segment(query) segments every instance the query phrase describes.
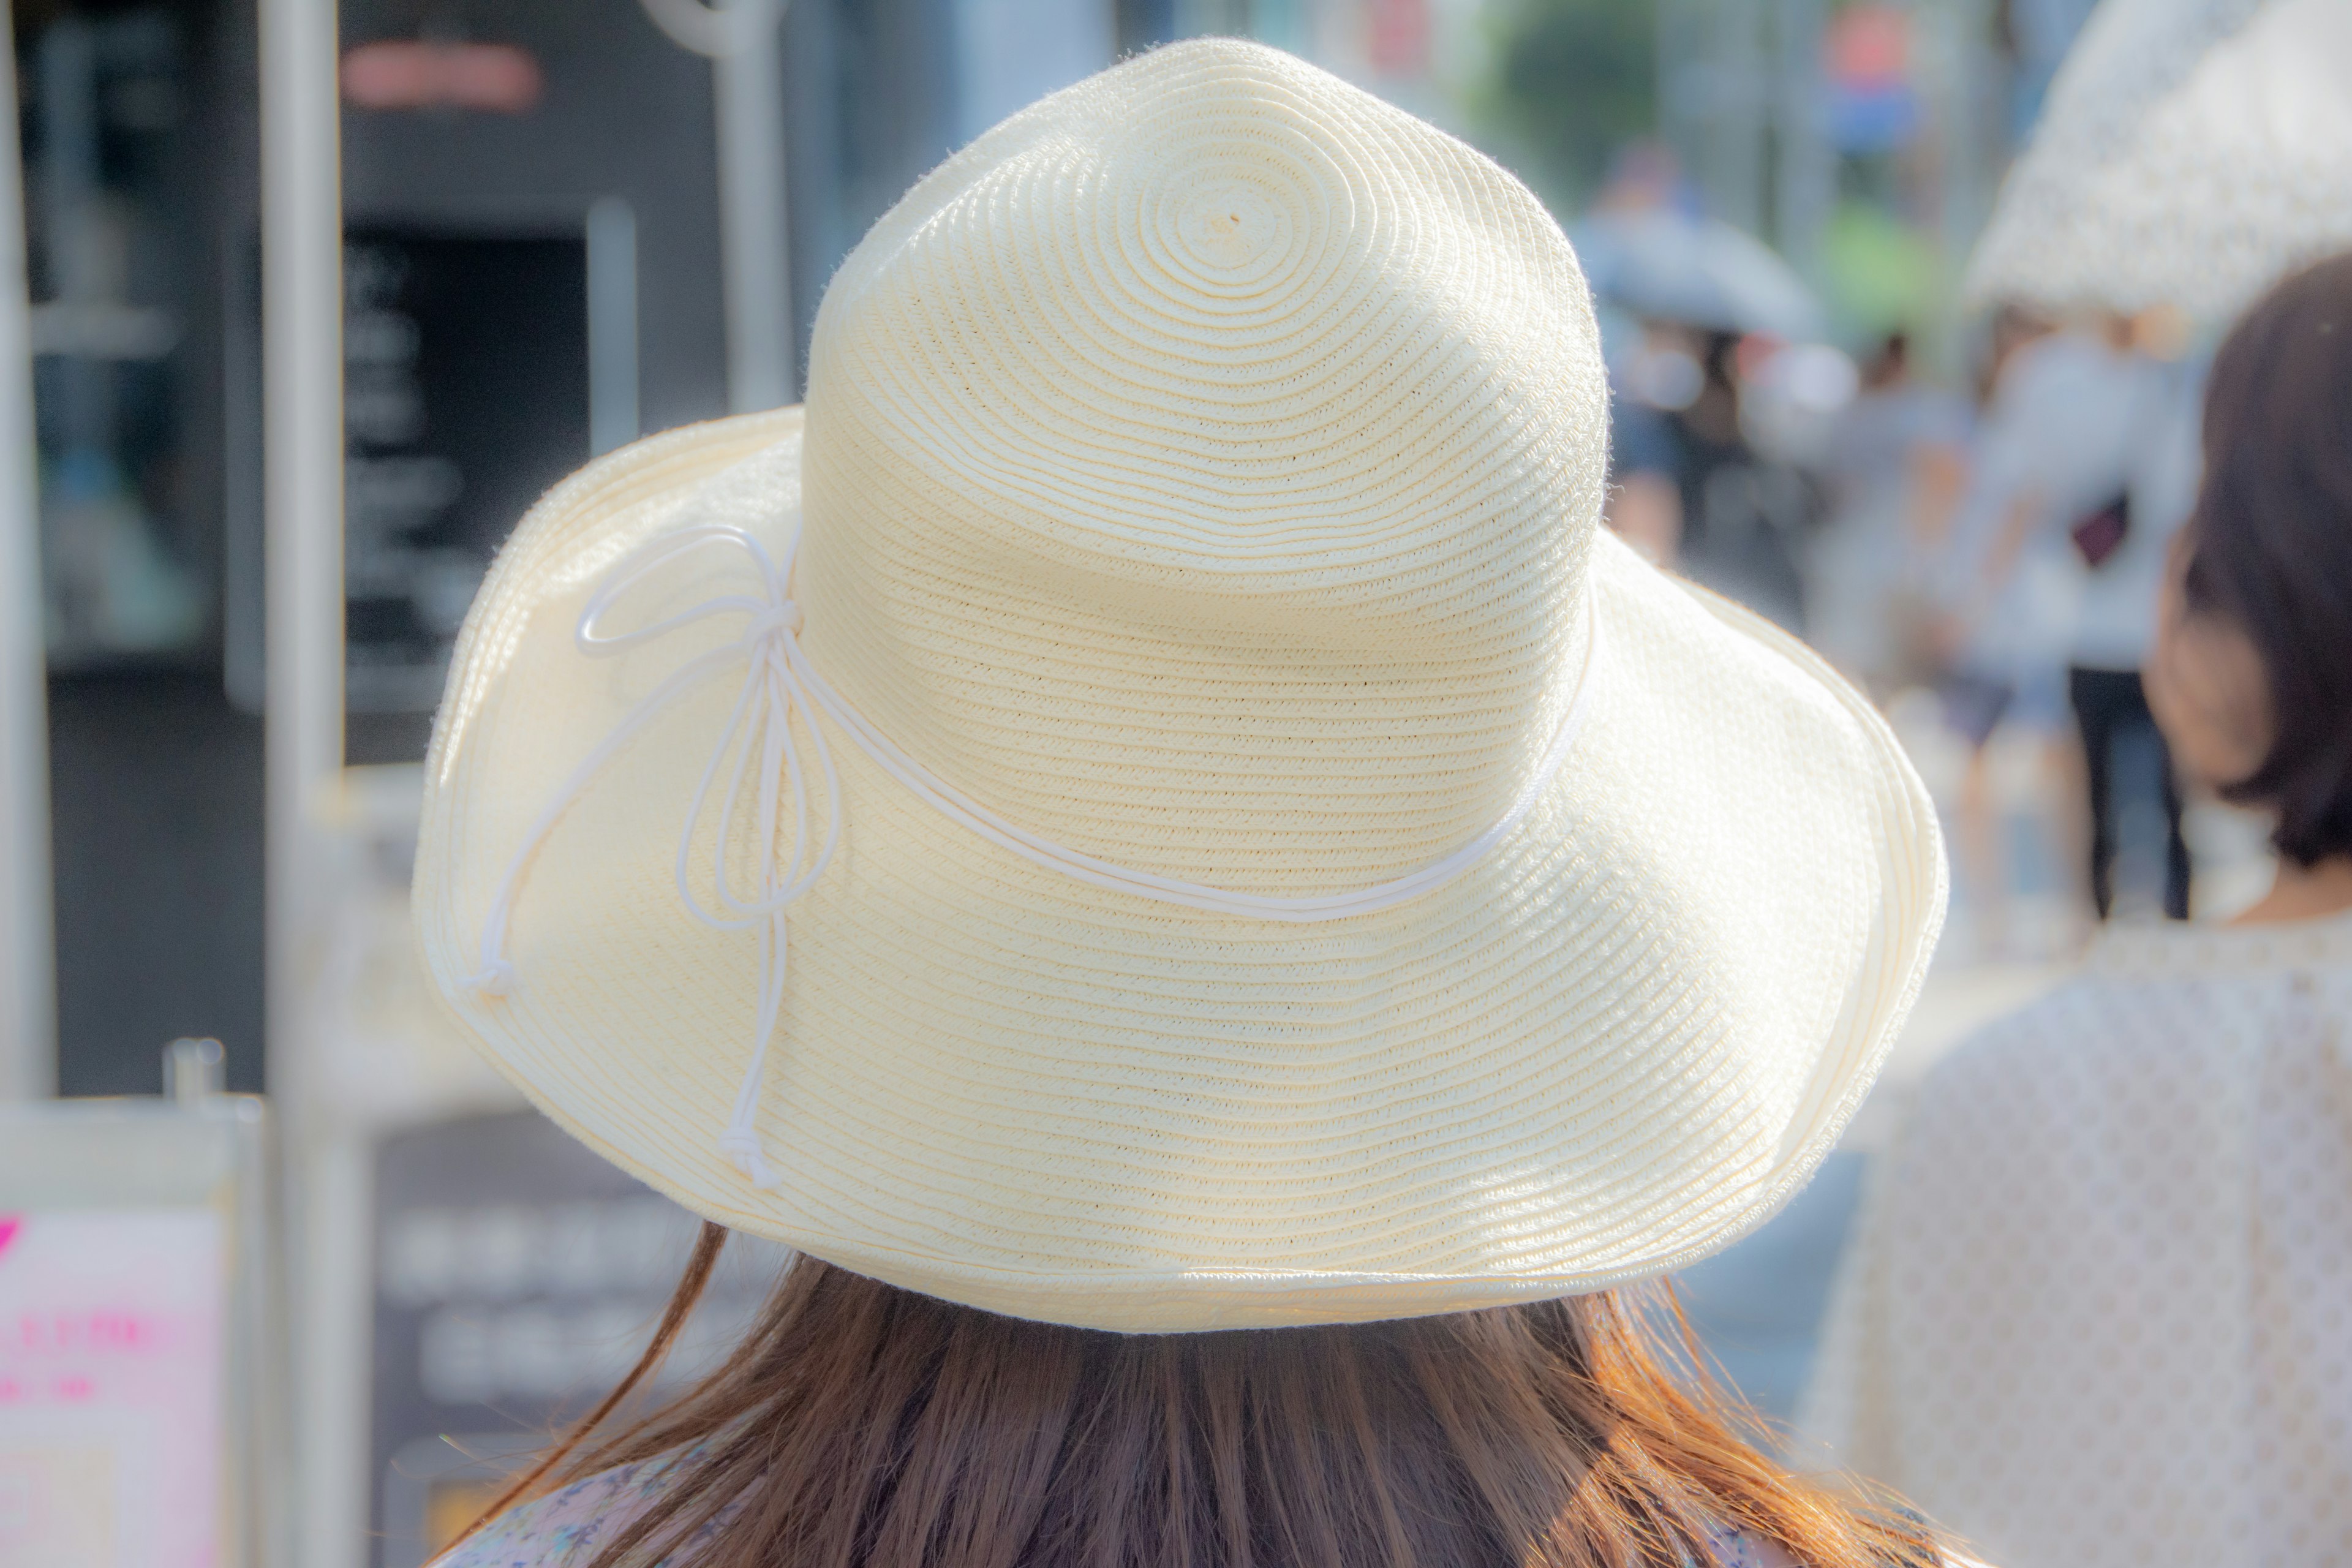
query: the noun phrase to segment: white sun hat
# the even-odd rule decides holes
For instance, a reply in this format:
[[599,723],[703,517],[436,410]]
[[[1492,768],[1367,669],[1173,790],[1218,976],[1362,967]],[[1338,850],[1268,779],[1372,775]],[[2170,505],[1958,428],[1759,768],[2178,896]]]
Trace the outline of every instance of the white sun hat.
[[502,1069],[575,1136],[698,1214],[915,1291],[1026,1318],[1130,1332],[1368,1321],[1554,1297],[1663,1273],[1728,1244],[1769,1217],[1811,1174],[1861,1099],[1917,987],[1943,909],[1943,862],[1929,803],[1884,724],[1816,658],[1756,617],[1659,574],[1599,530],[1608,413],[1596,329],[1574,254],[1536,200],[1484,156],[1279,52],[1223,40],[1165,47],[1050,98],[992,131],[915,187],[843,265],[817,318],[806,406],[652,437],[589,467],[539,504],[495,564],[460,640],[431,754],[414,908],[436,985]]

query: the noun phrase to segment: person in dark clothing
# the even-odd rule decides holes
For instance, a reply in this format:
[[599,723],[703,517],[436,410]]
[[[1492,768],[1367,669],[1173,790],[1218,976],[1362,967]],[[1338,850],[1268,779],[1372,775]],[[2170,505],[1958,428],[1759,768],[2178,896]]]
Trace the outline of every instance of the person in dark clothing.
[[1799,634],[1804,626],[1798,542],[1818,507],[1811,487],[1798,470],[1759,454],[1743,431],[1736,359],[1739,339],[1734,335],[1653,323],[1645,373],[1614,402],[1612,523],[1660,562]]
[[2164,910],[2169,919],[2187,920],[2192,864],[2182,829],[2183,802],[2169,752],[2150,711],[2139,672],[2071,666],[2068,672],[2068,691],[2084,748],[2091,822],[2090,868],[2092,895],[2099,918],[2105,920],[2113,905],[2113,874],[2116,847],[2114,760],[2118,742],[2141,731],[2155,748],[2167,833]]

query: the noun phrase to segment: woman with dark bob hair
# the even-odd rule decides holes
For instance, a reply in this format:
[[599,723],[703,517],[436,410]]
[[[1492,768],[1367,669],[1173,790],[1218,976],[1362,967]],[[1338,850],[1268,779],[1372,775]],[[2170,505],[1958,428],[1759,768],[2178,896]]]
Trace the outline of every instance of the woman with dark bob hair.
[[1599,528],[1608,419],[1597,327],[1573,251],[1535,198],[1479,153],[1275,50],[1219,40],[1162,48],[1038,103],[959,153],[885,216],[831,280],[814,329],[807,405],[673,432],[610,456],[549,494],[504,549],[468,619],[436,726],[413,900],[425,959],[455,1016],[558,1123],[711,1223],[657,1341],[667,1343],[731,1228],[796,1249],[766,1311],[721,1368],[639,1424],[575,1440],[445,1563],[459,1568],[1926,1568],[1939,1549],[1907,1512],[1790,1472],[1707,1382],[1654,1282],[1763,1224],[1834,1146],[1916,995],[1943,910],[1944,861],[1925,791],[1868,703],[1769,623],[1662,574]]
[[2230,334],[2210,371],[2200,497],[2173,551],[2146,689],[2175,757],[2193,782],[2272,816],[2279,867],[2268,895],[2225,924],[2108,932],[2076,979],[1962,1047],[1930,1074],[1900,1142],[1880,1163],[1864,1238],[1849,1265],[1807,1421],[1854,1466],[1895,1486],[2006,1563],[2171,1568],[2228,1562],[2264,1568],[2339,1560],[2352,1531],[2352,255],[2316,265],[2276,287]]

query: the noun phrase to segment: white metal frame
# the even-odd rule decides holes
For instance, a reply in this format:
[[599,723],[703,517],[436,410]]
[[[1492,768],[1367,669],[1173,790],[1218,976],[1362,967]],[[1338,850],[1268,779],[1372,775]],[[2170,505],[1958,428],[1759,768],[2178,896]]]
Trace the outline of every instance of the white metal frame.
[[266,730],[268,1079],[279,1100],[299,1100],[305,1087],[301,1047],[306,931],[315,928],[322,816],[343,761],[342,400],[340,140],[334,0],[260,0],[264,379],[264,468],[267,723]]
[[335,7],[332,0],[260,0],[264,378],[264,508],[265,511],[268,1066],[271,1088],[280,1100],[299,1100],[304,1089],[301,1039],[307,931],[315,929],[322,816],[343,762],[343,471],[341,187]]
[[728,19],[736,23],[734,47],[714,60],[730,410],[739,413],[764,410],[793,402],[796,381],[787,241],[785,153],[780,26],[782,5],[776,0],[729,0]]
[[792,402],[797,384],[788,247],[786,148],[782,100],[781,24],[788,0],[639,0],[647,16],[675,44],[712,59],[730,413],[758,412]]
[[11,7],[0,7],[0,1101],[43,1098],[55,1090],[55,972],[43,596],[28,329],[27,267]]
[[265,689],[267,1072],[286,1134],[286,1210],[294,1376],[294,1560],[314,1568],[358,1568],[366,1549],[364,1433],[352,1413],[365,1410],[365,1209],[351,1207],[347,1169],[365,1157],[321,1115],[313,994],[327,904],[335,895],[331,819],[344,757],[342,265],[338,38],[336,0],[258,0],[261,104]]

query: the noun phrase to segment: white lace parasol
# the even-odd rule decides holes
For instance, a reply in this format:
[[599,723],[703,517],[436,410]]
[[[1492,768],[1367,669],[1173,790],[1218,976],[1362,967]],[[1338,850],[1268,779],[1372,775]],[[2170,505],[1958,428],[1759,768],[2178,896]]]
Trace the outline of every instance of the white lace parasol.
[[2052,310],[2179,308],[2206,323],[2226,321],[2287,270],[2352,245],[2352,5],[2344,0],[2104,0],[2057,77],[2042,127],[2010,174],[1969,268],[1965,294],[1975,304],[2010,299]]

